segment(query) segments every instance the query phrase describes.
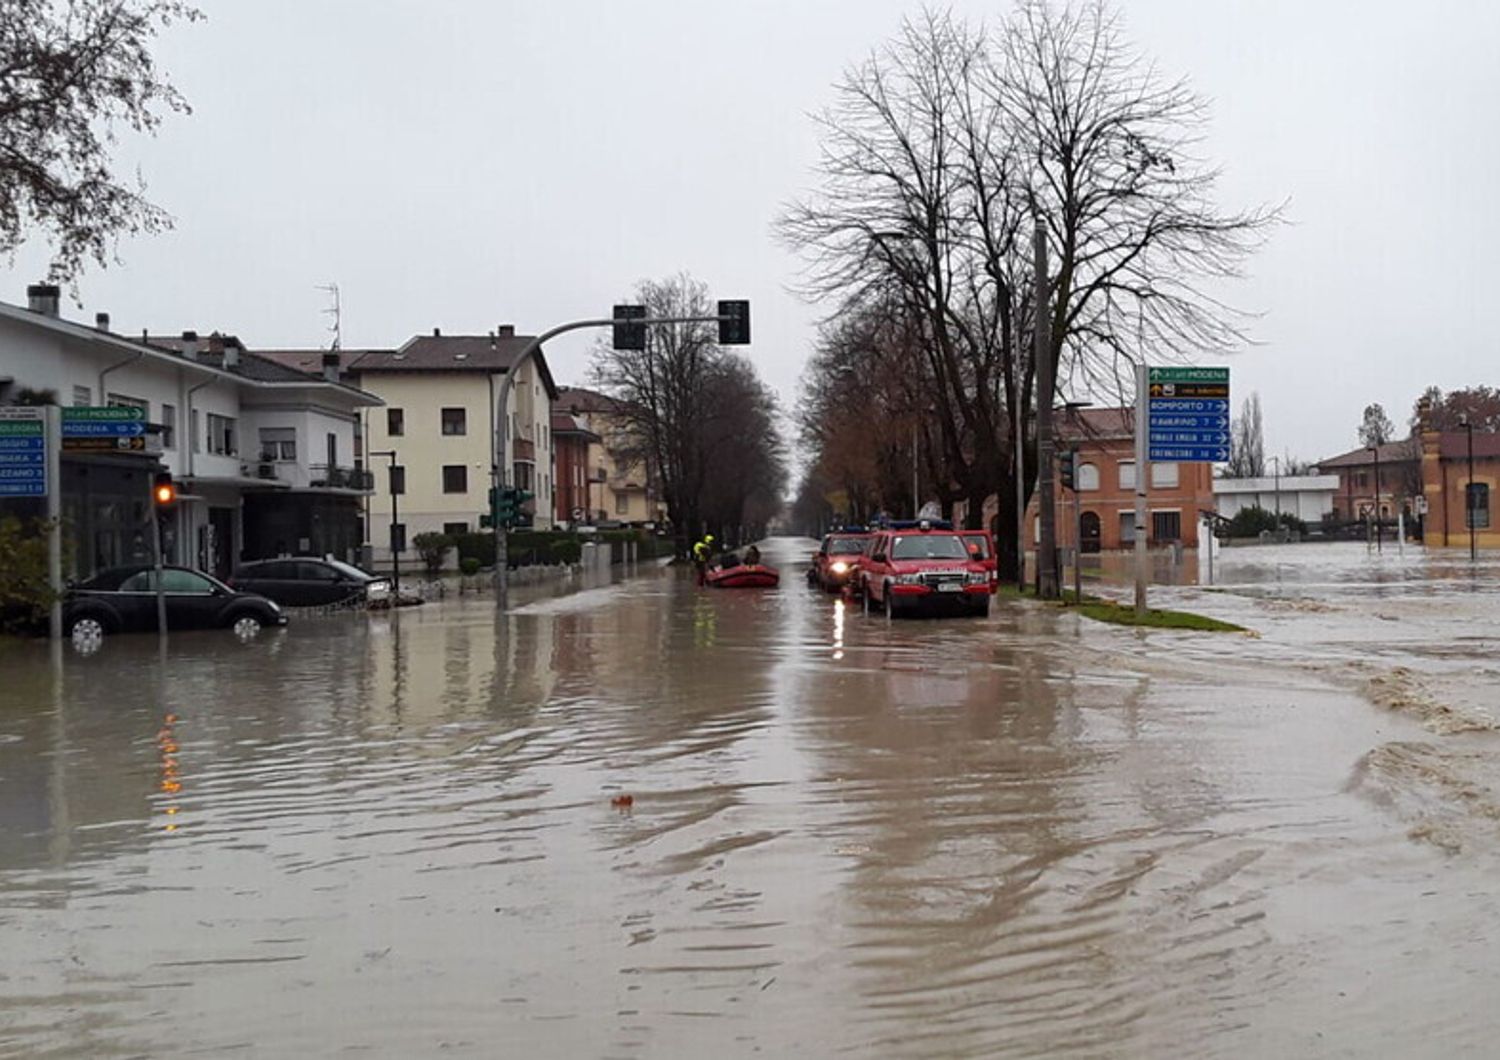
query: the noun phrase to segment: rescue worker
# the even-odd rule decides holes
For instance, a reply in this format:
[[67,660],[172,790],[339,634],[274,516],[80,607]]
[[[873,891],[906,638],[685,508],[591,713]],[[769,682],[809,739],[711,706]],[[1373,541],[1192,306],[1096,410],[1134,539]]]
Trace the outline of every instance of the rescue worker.
[[760,553],[757,546],[753,544],[745,551],[744,561],[747,566],[758,566],[761,561]]
[[706,571],[710,560],[713,554],[714,536],[708,533],[704,538],[693,546],[692,553],[697,576],[697,581],[699,585],[703,584]]

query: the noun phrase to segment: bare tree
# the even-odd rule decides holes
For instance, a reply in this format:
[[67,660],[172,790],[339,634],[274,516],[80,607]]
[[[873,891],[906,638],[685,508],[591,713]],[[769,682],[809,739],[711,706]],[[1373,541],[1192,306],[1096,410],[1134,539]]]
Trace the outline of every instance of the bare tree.
[[1244,401],[1239,415],[1231,425],[1230,458],[1225,468],[1225,477],[1237,478],[1246,477],[1259,477],[1265,474],[1265,465],[1262,414],[1259,396],[1257,391]]
[[110,156],[118,127],[137,132],[154,132],[165,112],[188,112],[187,102],[157,69],[150,48],[157,31],[175,21],[201,18],[199,11],[177,0],[74,0],[61,4],[40,0],[0,0],[0,252],[11,257],[36,229],[55,247],[50,276],[59,280],[74,277],[87,258],[106,266],[118,235],[159,231],[170,226],[170,216],[144,198],[142,185],[128,186],[115,175]]
[[1361,425],[1358,429],[1358,437],[1361,445],[1366,447],[1384,444],[1394,439],[1395,429],[1384,409],[1378,402],[1366,407],[1363,412]]
[[[719,531],[731,516],[735,525],[754,525],[745,512],[754,511],[762,524],[780,507],[780,488],[785,476],[773,396],[756,380],[748,362],[729,356],[718,346],[712,324],[651,325],[644,351],[596,348],[592,373],[599,386],[620,402],[618,412],[624,426],[624,454],[642,461],[660,488],[682,553],[690,535],[697,535],[709,521]],[[714,310],[706,285],[685,274],[660,281],[643,281],[634,298],[653,317],[712,317]],[[725,491],[741,500],[737,508],[727,500]],[[713,499],[713,512],[705,507]]]
[[[1035,394],[1035,367],[1029,358],[1032,283],[1026,241],[1033,217],[1045,219],[1057,274],[1048,278],[1052,309],[1046,345],[1062,389],[1120,400],[1129,368],[1145,358],[1225,351],[1242,341],[1242,316],[1207,292],[1206,285],[1234,275],[1277,216],[1273,209],[1223,213],[1213,203],[1217,171],[1198,158],[1207,110],[1183,82],[1167,82],[1121,39],[1114,16],[1102,2],[1056,9],[1039,0],[1025,0],[1017,13],[988,34],[944,13],[906,22],[890,45],[845,73],[835,105],[819,117],[823,148],[818,192],[783,211],[778,232],[805,255],[807,294],[836,301],[841,314],[883,313],[909,332],[934,405],[945,467],[939,478],[954,484],[975,520],[986,498],[996,496],[1001,528],[1015,526],[1013,428],[1055,394]],[[1013,573],[1019,542],[1002,534],[1002,563]],[[1035,451],[1025,454],[1025,482],[1035,471]]]

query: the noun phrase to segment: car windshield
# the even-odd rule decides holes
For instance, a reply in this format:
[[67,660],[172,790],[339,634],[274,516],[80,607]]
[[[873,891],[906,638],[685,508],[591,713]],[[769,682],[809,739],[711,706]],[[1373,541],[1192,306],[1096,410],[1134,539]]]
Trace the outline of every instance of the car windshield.
[[860,538],[844,537],[846,538],[830,538],[826,551],[829,554],[852,554],[863,553],[868,539]]
[[985,538],[979,535],[965,535],[965,541],[968,548],[978,550],[972,553],[976,558],[983,559],[989,558],[989,554],[988,543]]
[[897,536],[893,539],[891,554],[892,559],[968,559],[968,552],[962,540],[955,534],[921,534],[923,535]]
[[361,581],[372,580],[372,575],[342,561],[331,559],[322,561],[346,577]]

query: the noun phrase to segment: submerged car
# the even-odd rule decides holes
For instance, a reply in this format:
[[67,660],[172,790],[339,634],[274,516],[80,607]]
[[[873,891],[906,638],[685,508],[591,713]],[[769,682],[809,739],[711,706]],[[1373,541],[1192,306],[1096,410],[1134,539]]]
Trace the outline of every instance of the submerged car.
[[[111,633],[157,631],[157,573],[154,567],[137,565],[106,569],[67,590],[63,604],[63,629],[71,639],[95,640]],[[203,572],[169,565],[161,570],[168,631],[230,629],[243,638],[253,637],[264,628],[286,626],[287,617],[275,602],[253,593],[239,592]]]
[[819,549],[813,556],[813,562],[808,574],[808,582],[826,591],[838,591],[849,585],[857,583],[858,567],[874,534],[862,529],[847,529],[828,534],[823,539]]
[[383,605],[390,602],[391,585],[388,580],[332,558],[296,557],[247,562],[237,568],[230,579],[230,585],[237,589],[265,596],[283,606],[295,607],[326,606],[348,603]]
[[[977,557],[973,535],[986,532],[957,532],[946,523],[923,519],[908,525],[899,523],[876,533],[860,566],[860,581],[869,604],[895,617],[925,611],[951,610],[980,616],[988,614],[993,586],[992,563]],[[988,556],[994,556],[993,543],[985,533]]]

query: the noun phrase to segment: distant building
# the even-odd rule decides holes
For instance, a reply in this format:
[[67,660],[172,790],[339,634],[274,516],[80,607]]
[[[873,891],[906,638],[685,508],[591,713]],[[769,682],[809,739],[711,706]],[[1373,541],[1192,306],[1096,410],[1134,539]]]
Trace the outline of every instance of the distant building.
[[[1422,470],[1417,443],[1409,440],[1384,443],[1377,449],[1359,448],[1318,462],[1316,470],[1321,474],[1338,476],[1338,481],[1331,516],[1338,523],[1368,519],[1377,509],[1381,520],[1394,520],[1399,512],[1409,521],[1415,516],[1414,501],[1422,492]],[[1378,461],[1378,483],[1376,475]]]
[[1275,514],[1287,514],[1309,524],[1322,522],[1327,517],[1332,517],[1340,482],[1339,475],[1323,475],[1269,476],[1239,478],[1218,478],[1213,481],[1213,492],[1217,514],[1230,520],[1241,510],[1255,506]]
[[586,523],[618,523],[632,525],[662,525],[666,520],[666,506],[644,460],[637,453],[621,403],[610,396],[581,387],[561,387],[555,408],[569,415],[596,436],[589,444],[585,473]]
[[[589,462],[591,448],[601,443],[601,437],[589,428],[584,417],[554,410],[552,414],[552,430],[555,470],[556,519],[559,524],[574,526],[593,522],[595,507],[593,497],[594,471]],[[602,469],[599,480],[602,485]]]

